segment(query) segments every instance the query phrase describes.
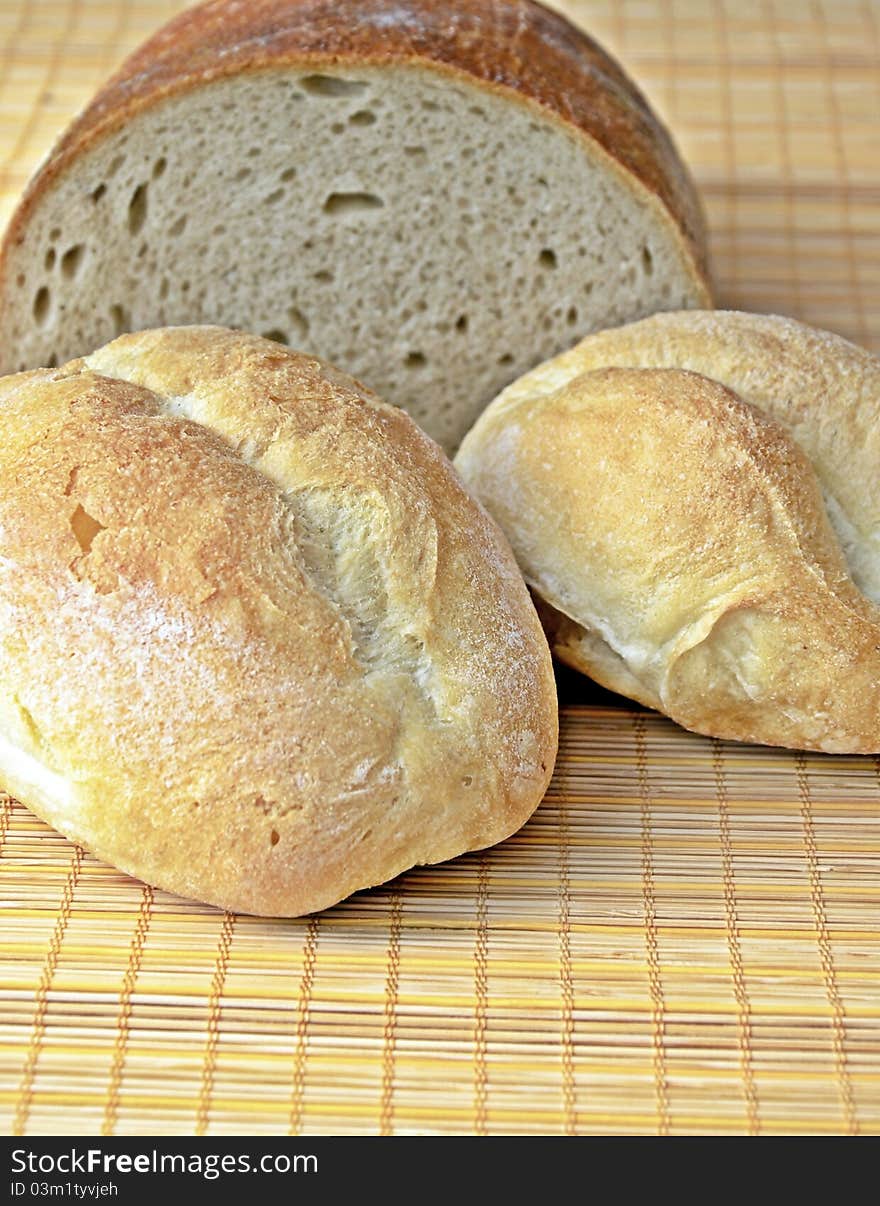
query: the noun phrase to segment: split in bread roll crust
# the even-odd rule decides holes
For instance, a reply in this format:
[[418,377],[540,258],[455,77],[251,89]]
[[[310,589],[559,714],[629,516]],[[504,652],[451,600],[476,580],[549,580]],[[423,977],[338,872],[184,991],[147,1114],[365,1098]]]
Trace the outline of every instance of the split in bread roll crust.
[[871,753],[880,750],[880,453],[880,360],[842,339],[783,318],[721,312],[665,314],[594,336],[515,382],[485,412],[462,446],[456,463],[465,480],[502,525],[536,596],[556,655],[606,686],[665,713],[689,729],[723,738],[829,751]]
[[65,834],[131,873],[173,891],[236,910],[292,916],[321,908],[418,863],[434,862],[499,841],[522,825],[543,796],[555,756],[557,724],[550,652],[509,548],[496,526],[463,489],[442,452],[405,416],[327,365],[262,339],[217,328],[179,328],[130,335],[59,369],[24,373],[0,381],[0,784]]

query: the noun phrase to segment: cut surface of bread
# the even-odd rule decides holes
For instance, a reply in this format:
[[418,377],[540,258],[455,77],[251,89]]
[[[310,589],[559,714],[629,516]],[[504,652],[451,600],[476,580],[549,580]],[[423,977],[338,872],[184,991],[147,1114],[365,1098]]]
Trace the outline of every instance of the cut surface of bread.
[[203,321],[247,329],[332,360],[409,413],[450,451],[500,387],[595,328],[708,302],[700,212],[691,184],[664,130],[615,63],[563,19],[536,6],[503,0],[462,0],[452,5],[374,0],[356,5],[281,0],[250,5],[215,3],[187,14],[141,49],[68,132],[35,178],[9,228],[0,263],[0,370],[9,371],[63,362],[128,329]]
[[543,796],[556,752],[557,716],[549,649],[508,545],[495,524],[466,493],[442,452],[408,418],[333,369],[266,340],[215,328],[180,328],[125,336],[79,361],[0,380],[0,785],[65,834],[122,869],[172,891],[231,909],[278,916],[314,911],[417,864],[439,861],[505,838],[525,821]]
[[516,382],[489,407],[463,444],[455,462],[464,479],[504,528],[534,593],[556,656],[610,688],[670,715],[684,726],[711,736],[832,752],[880,752],[880,485],[880,360],[840,338],[783,318],[723,312],[664,314],[595,336]]

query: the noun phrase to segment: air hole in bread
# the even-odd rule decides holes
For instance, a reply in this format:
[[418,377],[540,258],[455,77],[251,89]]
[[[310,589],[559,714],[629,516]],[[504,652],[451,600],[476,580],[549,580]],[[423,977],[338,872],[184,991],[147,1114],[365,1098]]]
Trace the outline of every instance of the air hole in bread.
[[467,775],[462,777],[462,786],[467,787],[471,786],[473,782],[473,776]]
[[156,179],[160,178],[164,173],[167,166],[167,159],[163,156],[156,160],[153,166],[152,173],[153,178]]
[[102,182],[93,189],[90,195],[92,202],[95,203],[99,202],[105,194],[107,190],[106,184]]
[[17,697],[13,697],[13,702],[18,711],[21,722],[34,748],[38,749],[43,746],[43,739],[41,730],[37,724],[30,710]]
[[423,352],[415,351],[409,353],[405,358],[404,363],[405,367],[413,369],[424,368],[427,363],[427,359]]
[[341,77],[318,74],[314,74],[300,79],[300,85],[302,89],[312,96],[336,98],[360,95],[367,90],[367,84],[361,81],[348,80]]
[[296,336],[298,340],[303,340],[308,336],[309,330],[309,321],[297,306],[292,306],[287,313],[293,328]]
[[359,126],[369,126],[375,123],[377,118],[374,112],[370,110],[363,109],[357,111],[349,116],[348,121],[350,125]]
[[70,526],[83,554],[90,554],[94,540],[101,531],[105,530],[105,526],[87,513],[81,505],[77,505],[70,519]]
[[342,122],[338,121],[331,124],[331,132],[337,135],[343,133],[346,127]]
[[277,845],[280,840],[280,836],[277,830],[273,829],[271,830],[270,839],[271,845],[273,846]]
[[251,174],[251,169],[245,165],[238,169],[233,178],[234,181],[239,182],[248,178]]
[[505,366],[512,365],[514,362],[514,355],[508,352],[501,355],[498,359],[498,365]]
[[49,237],[51,242],[56,242],[60,238],[61,234],[61,229],[58,227],[53,227],[50,231]]
[[328,196],[323,206],[324,212],[330,215],[342,216],[349,214],[379,209],[385,207],[383,199],[374,194],[359,192],[334,192]]
[[262,337],[279,343],[286,346],[289,345],[289,338],[285,331],[278,328],[273,328],[262,332]]
[[82,264],[85,251],[85,246],[80,243],[68,248],[63,255],[61,259],[61,271],[65,279],[71,280],[76,276]]
[[51,271],[54,266],[56,259],[56,251],[54,247],[49,247],[44,258],[44,266],[47,271]]
[[38,324],[44,325],[48,317],[51,305],[51,296],[49,288],[45,285],[40,287],[35,295],[33,303],[33,315]]
[[57,354],[53,352],[47,360],[46,365],[47,368],[56,368],[58,365],[58,359]]
[[642,250],[642,260],[643,270],[646,276],[652,276],[654,266],[652,253],[648,247],[644,246]]
[[558,263],[556,253],[552,249],[546,248],[541,250],[538,258],[540,266],[551,269],[555,269]]
[[427,152],[425,146],[404,146],[404,154],[410,157],[417,158],[426,156]]
[[115,335],[120,335],[127,330],[127,316],[124,308],[120,303],[115,303],[110,306],[109,313]]
[[274,204],[281,200],[284,196],[286,191],[282,186],[274,190],[263,199],[266,204]]
[[148,187],[147,183],[141,183],[134,191],[129,202],[127,219],[129,231],[133,235],[138,234],[143,227],[147,217],[147,197]]
[[460,333],[467,333],[469,320],[467,314],[462,314],[457,319],[455,323],[455,330]]
[[158,294],[160,300],[165,300],[168,296],[170,285],[167,277],[163,277],[160,283]]
[[319,283],[330,283],[333,281],[334,277],[332,272],[328,270],[320,270],[315,273],[313,279]]
[[281,174],[280,178],[282,182],[287,182],[295,178],[297,174],[297,169],[292,166],[285,169]]
[[566,314],[566,321],[569,326],[574,326],[578,318],[578,309],[574,306],[570,306]]
[[168,232],[169,237],[178,237],[186,227],[189,215],[183,214],[169,227]]
[[116,175],[116,174],[124,163],[124,155],[118,154],[110,163],[107,174],[111,178]]
[[262,153],[262,147],[258,145],[252,145],[247,152],[247,156],[250,158],[254,158],[260,156]]

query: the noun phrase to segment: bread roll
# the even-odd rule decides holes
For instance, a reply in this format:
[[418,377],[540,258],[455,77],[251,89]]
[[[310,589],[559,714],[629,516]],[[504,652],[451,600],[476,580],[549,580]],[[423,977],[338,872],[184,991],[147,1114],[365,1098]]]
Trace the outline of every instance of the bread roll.
[[6,377],[0,384],[0,784],[57,829],[126,871],[185,896],[256,914],[295,915],[316,910],[418,863],[432,863],[497,842],[521,826],[542,798],[556,753],[557,724],[550,652],[507,543],[495,525],[463,489],[443,454],[407,417],[325,364],[259,338],[211,327],[149,331],[125,337],[65,367]]
[[259,332],[331,360],[407,411],[449,450],[503,385],[589,331],[661,310],[709,304],[702,216],[691,181],[666,132],[634,85],[597,45],[557,14],[522,0],[218,0],[180,15],[136,52],[70,127],[35,176],[13,218],[0,258],[0,372],[64,362],[127,330],[177,323],[218,322]]
[[666,713],[685,727],[716,737],[832,752],[880,752],[880,360],[840,338],[783,318],[721,312],[666,314],[596,335],[517,381],[488,408],[461,448],[456,464],[466,482],[501,523],[540,605],[556,656],[610,688]]

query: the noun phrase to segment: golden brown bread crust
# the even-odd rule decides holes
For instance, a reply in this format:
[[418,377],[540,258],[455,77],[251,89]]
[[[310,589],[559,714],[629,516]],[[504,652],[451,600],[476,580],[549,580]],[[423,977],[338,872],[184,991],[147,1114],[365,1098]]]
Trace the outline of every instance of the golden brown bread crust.
[[666,312],[613,329],[594,333],[571,349],[535,368],[503,391],[497,406],[506,409],[530,393],[547,393],[581,373],[603,367],[679,368],[704,375],[730,388],[789,432],[811,461],[820,482],[826,506],[857,586],[876,603],[880,603],[880,388],[880,358],[834,334],[784,317],[728,311]]
[[164,97],[231,74],[281,66],[416,63],[462,76],[536,106],[603,151],[652,207],[664,215],[693,271],[695,285],[710,303],[704,221],[697,194],[672,141],[637,88],[605,50],[561,16],[529,0],[459,0],[447,5],[425,0],[213,0],[178,15],[133,54],[68,129],[29,184],[5,234],[4,248],[21,238],[30,211],[49,183],[97,139]]
[[177,328],[125,336],[81,361],[2,379],[0,399],[0,784],[66,834],[122,868],[165,888],[234,909],[280,916],[313,911],[421,862],[433,862],[501,840],[523,823],[543,796],[556,752],[555,694],[548,648],[509,549],[493,522],[466,494],[442,453],[409,419],[328,366],[262,339],[215,328]]
[[519,379],[489,407],[463,444],[455,463],[469,485],[500,522],[535,593],[556,655],[609,687],[666,713],[686,727],[717,737],[837,752],[880,752],[880,609],[873,603],[880,578],[880,491],[876,470],[880,447],[880,362],[840,338],[777,317],[692,312],[661,315],[589,337],[575,348]]

